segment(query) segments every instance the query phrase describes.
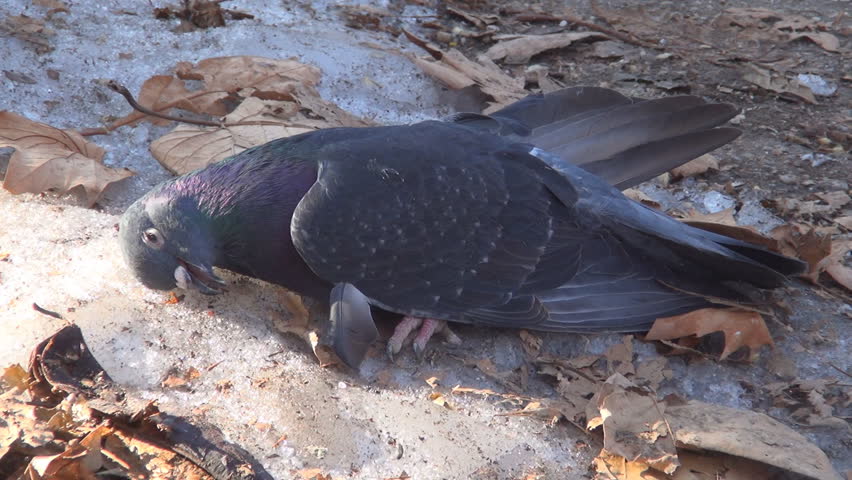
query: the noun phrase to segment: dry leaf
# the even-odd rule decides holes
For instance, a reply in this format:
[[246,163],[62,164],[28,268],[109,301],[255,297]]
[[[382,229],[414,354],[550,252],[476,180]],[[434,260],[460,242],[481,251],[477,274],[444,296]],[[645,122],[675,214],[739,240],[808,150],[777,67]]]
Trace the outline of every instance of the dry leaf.
[[750,351],[750,357],[756,355],[758,349],[764,345],[775,346],[764,321],[759,313],[736,309],[703,308],[681,315],[657,319],[646,336],[645,340],[670,340],[694,335],[700,337],[710,333],[719,331],[723,333],[725,338],[725,345],[719,359],[724,359],[742,347],[748,347]]
[[[242,99],[253,98],[282,102],[266,113],[271,117],[277,112],[281,118],[264,119],[276,124],[311,123],[300,109],[305,109],[311,113],[310,120],[318,127],[349,126],[367,126],[367,122],[348,113],[333,104],[322,99],[316,89],[321,77],[321,71],[316,67],[304,64],[292,59],[274,59],[252,56],[232,56],[205,59],[194,65],[188,62],[179,62],[176,67],[175,77],[163,75],[152,77],[145,82],[139,94],[138,103],[159,113],[166,113],[173,108],[219,117],[229,113],[227,103],[236,103]],[[160,125],[167,121],[147,116],[138,112],[133,112],[110,125],[108,131],[144,118]],[[202,82],[202,87],[195,89],[187,88],[187,80]],[[240,121],[250,114],[244,113]]]
[[824,453],[804,437],[781,423],[764,414],[691,400],[684,404],[669,404],[665,411],[666,417],[679,443],[691,448],[723,453],[764,463],[817,480],[840,480]]
[[821,235],[812,229],[802,235],[799,228],[793,225],[781,225],[770,232],[771,237],[777,240],[780,253],[805,261],[808,265],[808,272],[802,276],[813,283],[817,284],[819,275],[826,265],[822,262],[832,251],[831,237],[827,235]]
[[711,154],[705,154],[671,170],[670,173],[673,179],[695,176],[706,172],[709,170],[719,170],[719,163],[716,157]]
[[539,355],[543,342],[542,338],[535,335],[525,330],[520,330],[519,335],[522,341],[522,346],[529,357],[534,358]]
[[826,32],[804,32],[802,33],[794,33],[790,35],[790,41],[804,38],[813,42],[825,50],[831,52],[839,52],[840,43],[839,39],[833,34]]
[[825,270],[828,275],[830,275],[832,279],[852,293],[852,269],[841,264],[837,263],[828,266]]
[[842,226],[848,230],[852,231],[852,216],[841,216],[843,217],[838,217],[833,220],[836,223]]
[[607,350],[604,355],[607,361],[608,369],[608,374],[618,373],[626,376],[634,374],[635,370],[633,364],[633,347],[632,343],[633,335],[626,335],[622,337],[622,342],[611,346]]
[[221,128],[213,127],[203,127],[181,124],[169,133],[151,143],[150,149],[153,155],[165,168],[174,173],[180,175],[206,166],[237,154],[246,149],[280,138],[287,137],[313,130],[308,128],[287,127],[286,123],[268,114],[269,110],[281,102],[263,101],[257,98],[248,98],[233,112],[224,118],[229,123],[256,121],[270,122],[270,125],[250,125]]
[[268,100],[292,100],[298,89],[302,86],[315,87],[319,82],[322,72],[316,67],[304,64],[292,59],[276,59],[253,56],[232,56],[205,59],[194,65],[188,62],[179,62],[176,67],[176,76],[181,79],[202,81],[206,90],[233,93],[250,88],[252,96]]
[[516,79],[506,75],[489,57],[482,55],[478,56],[476,61],[470,60],[457,50],[453,49],[445,51],[404,30],[403,31],[410,40],[431,54],[436,61],[432,61],[420,58],[410,54],[403,54],[431,76],[444,83],[451,89],[460,89],[475,85],[485,94],[493,99],[483,113],[492,112],[526,96],[523,77]]
[[840,208],[848,204],[852,199],[846,192],[842,191],[832,191],[834,192],[816,193],[815,195],[829,206],[832,211]]
[[51,190],[63,194],[78,186],[84,189],[88,206],[93,206],[108,185],[131,176],[133,172],[125,168],[119,169],[107,167],[101,164],[105,151],[98,146],[87,141],[76,132],[60,130],[45,124],[34,122],[11,112],[0,112],[0,147],[16,148],[9,161],[3,184],[4,188],[14,194],[29,193],[39,193]]
[[442,393],[434,392],[429,394],[428,399],[437,405],[444,407],[451,410],[456,410],[445,397]]
[[674,439],[668,427],[665,415],[666,404],[659,404],[652,394],[642,391],[623,376],[616,373],[608,379],[590,401],[587,410],[588,428],[592,429],[602,425],[604,433],[603,447],[606,452],[618,455],[631,462],[643,461],[653,468],[669,474],[673,473],[679,464]]
[[502,39],[485,52],[485,56],[494,61],[503,60],[508,64],[526,64],[531,57],[545,51],[567,47],[575,42],[587,40],[605,40],[610,38],[602,33],[592,32],[567,32],[542,35],[528,35],[516,36],[510,39]]
[[758,86],[766,90],[777,93],[786,98],[804,101],[811,104],[817,103],[813,93],[809,88],[799,83],[797,79],[793,78],[788,78],[778,73],[752,65],[748,65],[750,71],[745,73],[743,79]]
[[633,200],[655,209],[660,209],[661,205],[657,202],[652,199],[646,194],[640,190],[634,188],[630,188],[623,191],[622,192],[625,196]]

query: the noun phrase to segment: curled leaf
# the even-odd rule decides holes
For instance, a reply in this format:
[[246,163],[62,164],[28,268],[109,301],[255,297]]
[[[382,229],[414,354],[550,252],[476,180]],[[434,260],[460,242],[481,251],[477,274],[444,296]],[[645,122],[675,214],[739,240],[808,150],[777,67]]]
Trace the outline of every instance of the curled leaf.
[[85,192],[87,206],[93,205],[108,185],[126,178],[134,174],[131,170],[124,168],[112,168],[104,166],[102,162],[105,151],[100,147],[86,140],[76,132],[58,129],[42,123],[35,122],[10,112],[0,112],[0,147],[11,147],[15,150],[10,159],[2,187],[14,194],[29,193],[39,193],[51,190],[61,194],[66,193],[76,187],[82,187]]
[[764,321],[758,312],[735,309],[704,308],[680,315],[657,319],[645,338],[649,340],[670,340],[694,335],[700,337],[710,333],[719,331],[723,333],[725,338],[725,347],[719,359],[724,359],[742,347],[748,347],[753,355],[762,345],[775,345]]

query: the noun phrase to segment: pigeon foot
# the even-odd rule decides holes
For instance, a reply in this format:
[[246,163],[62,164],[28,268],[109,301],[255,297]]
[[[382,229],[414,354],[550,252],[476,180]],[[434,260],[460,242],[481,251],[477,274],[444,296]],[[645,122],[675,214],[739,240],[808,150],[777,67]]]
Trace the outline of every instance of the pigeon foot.
[[461,344],[461,340],[449,327],[446,321],[427,318],[412,317],[406,316],[396,327],[393,334],[387,342],[387,353],[392,362],[394,358],[394,355],[398,354],[410,339],[414,351],[418,359],[422,359],[428,343],[435,333],[439,333],[443,335],[447,342],[456,345]]

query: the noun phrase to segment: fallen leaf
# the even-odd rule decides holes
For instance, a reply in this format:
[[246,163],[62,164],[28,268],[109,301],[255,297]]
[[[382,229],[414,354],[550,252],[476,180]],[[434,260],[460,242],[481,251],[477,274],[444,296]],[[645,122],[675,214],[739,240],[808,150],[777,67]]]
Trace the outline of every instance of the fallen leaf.
[[4,390],[13,389],[17,389],[21,391],[27,390],[29,375],[26,370],[18,364],[14,364],[4,368],[2,376],[0,376],[0,389]]
[[836,210],[850,203],[852,199],[846,192],[842,191],[832,191],[834,192],[816,193],[815,195],[829,206],[832,210]]
[[469,59],[456,49],[444,51],[407,31],[402,30],[411,41],[431,54],[435,61],[428,60],[409,54],[401,53],[431,76],[444,83],[451,89],[460,89],[475,85],[485,94],[493,99],[483,113],[487,114],[526,96],[523,78],[513,78],[503,72],[491,59],[484,55],[479,55],[475,61]]
[[705,154],[671,170],[670,173],[673,179],[695,176],[706,172],[709,170],[719,170],[719,163],[716,157],[711,154]]
[[609,36],[596,32],[567,32],[542,35],[522,35],[507,39],[502,39],[485,52],[485,56],[494,61],[503,60],[508,64],[526,64],[531,57],[545,51],[567,47],[575,42],[593,40],[607,40]]
[[125,168],[111,168],[103,165],[102,161],[105,151],[100,147],[86,140],[76,132],[60,130],[45,124],[34,122],[11,112],[0,112],[0,147],[11,147],[15,149],[9,161],[2,187],[14,194],[29,193],[39,193],[51,190],[63,195],[75,187],[82,187],[85,193],[87,205],[92,206],[99,198],[105,188],[110,184],[125,179],[135,173]]
[[690,212],[688,216],[683,219],[684,223],[688,223],[691,225],[697,223],[709,223],[726,226],[738,226],[734,216],[734,208],[732,207],[715,213],[703,214],[694,210]]
[[30,44],[35,45],[36,53],[47,53],[53,49],[50,43],[51,37],[55,36],[56,32],[45,25],[43,20],[25,15],[7,15],[0,24],[0,31],[8,34]]
[[657,402],[652,393],[641,390],[620,374],[616,373],[608,379],[590,401],[587,410],[587,428],[592,429],[602,425],[604,434],[603,448],[607,453],[619,455],[630,462],[641,461],[655,469],[669,474],[673,473],[679,464],[675,442],[665,417],[666,404]]
[[725,338],[725,345],[719,359],[724,359],[742,347],[749,347],[750,357],[755,356],[759,348],[764,345],[775,346],[763,319],[759,313],[737,309],[704,308],[681,315],[657,319],[646,336],[645,340],[670,340],[694,335],[700,337],[710,333],[719,331],[723,333]]
[[825,270],[828,275],[830,275],[832,279],[852,293],[852,269],[841,264],[837,263],[828,266]]
[[[316,127],[351,126],[365,126],[369,123],[346,112],[335,105],[322,99],[316,89],[321,77],[321,71],[316,67],[301,63],[293,59],[276,59],[253,56],[229,56],[204,59],[196,64],[181,61],[175,66],[175,76],[163,75],[151,77],[144,84],[138,96],[138,103],[163,115],[174,107],[194,113],[220,117],[231,112],[229,105],[251,98],[274,101],[263,113],[267,118],[262,119],[271,125],[306,124]],[[157,124],[164,124],[168,121],[135,111],[107,126],[107,131],[145,119]],[[247,116],[261,114],[256,103],[252,105],[255,111],[225,121],[248,121]],[[197,81],[202,83],[200,88],[187,88],[187,81]],[[250,135],[244,129],[240,134],[245,137]],[[269,131],[257,135],[263,137]]]
[[790,35],[790,41],[792,41],[803,38],[811,41],[827,51],[832,52],[839,52],[840,43],[839,39],[833,34],[826,32],[801,32],[799,33],[794,33]]
[[183,124],[151,143],[150,149],[154,157],[167,169],[173,173],[180,175],[206,166],[237,154],[249,148],[280,138],[286,137],[314,130],[309,128],[289,127],[283,122],[267,113],[269,103],[256,98],[250,98],[242,102],[236,110],[224,118],[231,123],[257,121],[268,122],[268,125],[249,125],[220,128],[216,127],[201,127]]
[[793,225],[787,224],[775,228],[770,232],[770,236],[777,240],[780,253],[805,261],[808,265],[808,272],[801,276],[816,284],[819,276],[826,265],[822,261],[832,253],[831,237],[827,235],[821,235],[811,229],[802,234],[799,228]]
[[634,374],[635,370],[633,364],[633,347],[632,343],[633,335],[626,335],[622,337],[622,342],[613,345],[608,348],[604,355],[607,361],[608,369],[608,374],[618,373],[626,376]]
[[833,220],[836,223],[842,226],[848,230],[852,231],[852,216],[845,216],[841,217],[838,217]]
[[185,296],[183,295],[178,296],[175,292],[171,291],[173,292],[169,292],[168,298],[162,303],[167,304],[176,304],[181,302]]
[[630,188],[623,191],[622,192],[624,195],[633,200],[655,209],[660,209],[661,205],[657,202],[652,199],[646,194],[640,190],[634,188]]
[[519,331],[519,335],[522,341],[522,346],[529,357],[534,358],[538,356],[542,347],[543,339],[523,329]]
[[777,421],[761,413],[691,400],[685,403],[667,405],[665,414],[678,442],[693,450],[698,449],[740,457],[766,464],[816,480],[840,480],[825,454],[803,436]]
[[434,392],[429,394],[428,399],[437,405],[444,407],[451,410],[456,410],[445,397],[442,393]]
[[817,104],[816,100],[812,91],[807,87],[799,83],[797,79],[793,78],[788,78],[779,73],[752,65],[749,65],[749,71],[744,74],[743,79],[756,85],[765,90],[777,93],[786,98],[803,101],[810,104]]

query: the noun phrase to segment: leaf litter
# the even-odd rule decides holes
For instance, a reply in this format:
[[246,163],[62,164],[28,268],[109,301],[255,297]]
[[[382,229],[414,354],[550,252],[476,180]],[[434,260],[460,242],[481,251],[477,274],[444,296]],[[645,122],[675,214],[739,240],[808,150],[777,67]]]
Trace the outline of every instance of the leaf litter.
[[126,478],[173,478],[220,479],[228,478],[271,479],[254,459],[238,447],[223,440],[221,432],[209,425],[189,422],[185,419],[160,412],[155,404],[135,397],[132,393],[113,383],[91,354],[78,327],[72,325],[64,327],[34,348],[27,371],[19,365],[6,366],[0,379],[0,408],[4,413],[0,426],[0,471],[10,479],[32,480],[49,479],[61,480],[94,479],[107,475],[120,475]]

